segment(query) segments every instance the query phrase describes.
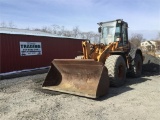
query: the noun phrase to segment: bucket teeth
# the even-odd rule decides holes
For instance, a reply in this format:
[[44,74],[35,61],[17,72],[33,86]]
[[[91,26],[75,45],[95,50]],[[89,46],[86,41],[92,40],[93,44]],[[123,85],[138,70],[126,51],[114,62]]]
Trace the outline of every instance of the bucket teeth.
[[97,97],[105,95],[107,93],[109,86],[108,70],[107,69],[102,63],[94,61],[95,60],[78,60],[60,59],[56,59],[52,61],[51,66],[51,67],[42,86],[44,88],[42,89],[47,89],[66,93],[78,95],[93,98],[97,98]]

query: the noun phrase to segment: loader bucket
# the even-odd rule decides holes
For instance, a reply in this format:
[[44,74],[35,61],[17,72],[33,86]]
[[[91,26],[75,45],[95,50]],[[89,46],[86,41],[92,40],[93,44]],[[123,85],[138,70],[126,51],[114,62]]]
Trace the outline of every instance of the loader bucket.
[[109,86],[109,82],[108,71],[107,69],[102,63],[94,61],[95,60],[84,60],[66,59],[56,59],[52,61],[51,66],[51,67],[42,86],[43,89],[45,89],[62,92],[76,95],[83,96],[91,98],[97,98],[106,94],[108,90]]

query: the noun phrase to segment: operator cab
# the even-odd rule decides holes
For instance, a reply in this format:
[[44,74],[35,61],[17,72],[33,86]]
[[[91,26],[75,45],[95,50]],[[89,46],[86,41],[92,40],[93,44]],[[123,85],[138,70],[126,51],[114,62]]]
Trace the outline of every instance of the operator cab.
[[122,46],[128,44],[128,24],[121,19],[117,19],[117,20],[106,22],[101,22],[97,24],[101,27],[98,28],[99,33],[101,33],[101,38],[100,43],[104,43],[102,44],[107,45],[110,43],[117,41],[119,41],[119,46]]

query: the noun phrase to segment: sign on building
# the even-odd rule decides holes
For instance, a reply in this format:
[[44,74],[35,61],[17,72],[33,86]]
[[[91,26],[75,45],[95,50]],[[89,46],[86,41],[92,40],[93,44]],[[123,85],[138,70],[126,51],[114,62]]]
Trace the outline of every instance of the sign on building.
[[20,42],[20,55],[23,56],[27,56],[38,55],[42,55],[42,49],[41,42]]

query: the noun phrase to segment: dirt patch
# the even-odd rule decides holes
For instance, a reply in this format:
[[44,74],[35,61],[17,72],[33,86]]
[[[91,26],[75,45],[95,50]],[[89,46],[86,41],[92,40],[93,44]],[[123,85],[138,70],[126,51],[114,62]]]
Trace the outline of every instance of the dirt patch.
[[150,72],[154,74],[159,73],[160,73],[160,58],[158,58],[148,54],[143,54],[145,58],[143,62],[143,73],[145,73]]

